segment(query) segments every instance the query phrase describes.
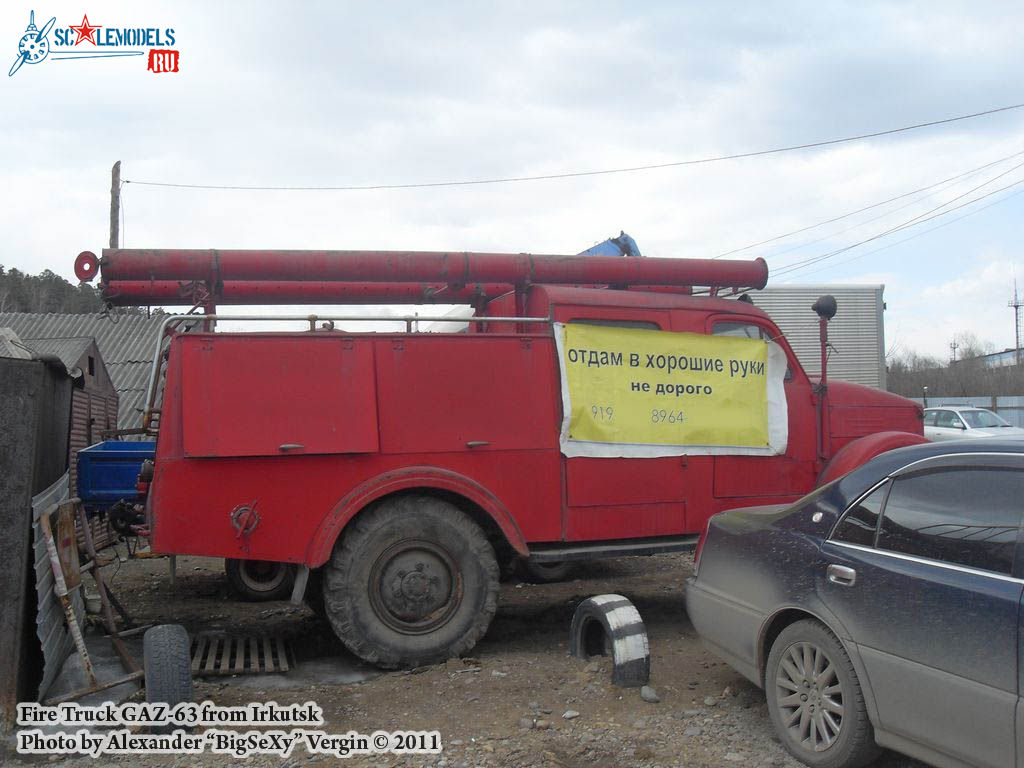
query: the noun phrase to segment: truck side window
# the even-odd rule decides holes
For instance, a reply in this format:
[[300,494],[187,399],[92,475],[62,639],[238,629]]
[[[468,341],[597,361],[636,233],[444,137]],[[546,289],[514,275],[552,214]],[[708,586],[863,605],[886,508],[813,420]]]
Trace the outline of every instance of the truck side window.
[[728,336],[753,339],[765,339],[766,335],[763,329],[759,326],[753,324],[738,322],[717,322],[713,324],[712,335],[723,336]]
[[924,426],[937,426],[938,411],[930,411],[925,414],[924,421]]
[[889,483],[885,483],[874,491],[849,508],[837,526],[832,536],[833,540],[870,547],[874,545],[874,540],[879,516],[889,487]]
[[598,326],[654,330],[660,330],[661,328],[657,323],[649,321],[588,318],[573,318],[569,322],[573,324],[578,324]]
[[[720,322],[715,322],[712,327],[712,335],[754,339],[768,339],[770,338],[763,328],[755,324],[731,321],[724,321]],[[793,379],[793,373],[791,368],[787,364],[787,368],[784,381],[788,382]]]

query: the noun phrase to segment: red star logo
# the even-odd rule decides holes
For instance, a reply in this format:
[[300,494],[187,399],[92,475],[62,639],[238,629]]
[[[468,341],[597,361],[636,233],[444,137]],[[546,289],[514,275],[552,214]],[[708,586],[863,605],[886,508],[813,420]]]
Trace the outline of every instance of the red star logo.
[[69,25],[70,29],[76,32],[77,36],[75,43],[76,47],[80,43],[87,41],[96,46],[95,33],[96,30],[102,28],[102,25],[90,25],[87,15],[84,14],[82,24],[79,26]]

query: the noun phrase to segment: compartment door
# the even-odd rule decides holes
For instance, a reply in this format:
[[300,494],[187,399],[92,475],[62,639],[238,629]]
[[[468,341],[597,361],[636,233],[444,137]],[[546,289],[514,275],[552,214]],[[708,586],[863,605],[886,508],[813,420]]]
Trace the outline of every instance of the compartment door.
[[372,342],[361,339],[288,335],[268,337],[238,336],[197,336],[182,339],[182,394],[184,454],[190,457],[264,456],[376,452],[378,448],[377,414]]

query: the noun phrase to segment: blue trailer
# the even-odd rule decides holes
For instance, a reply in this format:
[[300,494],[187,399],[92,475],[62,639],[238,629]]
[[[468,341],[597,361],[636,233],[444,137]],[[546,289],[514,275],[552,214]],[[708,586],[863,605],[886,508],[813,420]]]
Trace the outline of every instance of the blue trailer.
[[156,442],[110,440],[95,444],[78,452],[77,493],[88,513],[106,513],[110,515],[111,528],[121,534],[129,533],[131,525],[142,521],[134,506],[140,501],[136,485],[144,461],[154,459]]

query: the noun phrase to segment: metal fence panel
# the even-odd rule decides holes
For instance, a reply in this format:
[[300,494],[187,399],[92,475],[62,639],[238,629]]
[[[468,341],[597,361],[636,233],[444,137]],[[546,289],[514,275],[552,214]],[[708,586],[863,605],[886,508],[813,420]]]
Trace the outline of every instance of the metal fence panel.
[[[69,498],[69,476],[67,473],[47,489],[32,498],[34,567],[37,601],[36,631],[43,650],[44,663],[43,678],[40,684],[39,697],[41,701],[75,645],[65,622],[65,615],[54,589],[55,583],[53,573],[39,521],[42,514],[52,515],[59,504]],[[75,618],[80,627],[84,624],[85,611],[81,586],[70,593]]]

